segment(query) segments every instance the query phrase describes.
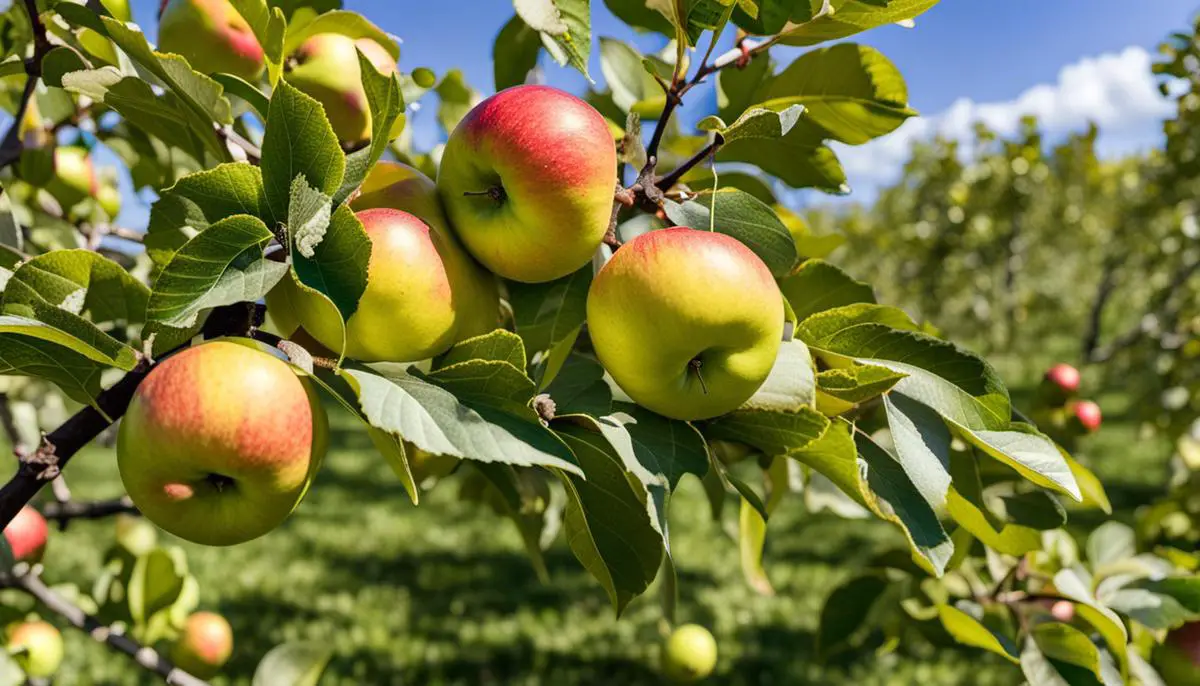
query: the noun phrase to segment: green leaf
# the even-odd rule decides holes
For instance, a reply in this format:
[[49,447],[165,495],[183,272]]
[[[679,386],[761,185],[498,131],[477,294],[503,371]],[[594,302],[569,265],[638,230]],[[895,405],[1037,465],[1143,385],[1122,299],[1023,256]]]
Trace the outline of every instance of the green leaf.
[[862,632],[874,606],[888,589],[889,583],[883,576],[872,573],[853,577],[833,590],[826,599],[822,607],[816,641],[816,651],[824,660],[838,652],[854,645],[854,637]]
[[270,213],[269,227],[287,220],[293,180],[299,175],[303,175],[310,186],[330,197],[339,189],[345,171],[346,161],[332,128],[325,116],[323,107],[319,102],[282,80],[275,88],[271,98],[262,147],[261,169],[267,207]]
[[1078,502],[1081,498],[1079,488],[1070,469],[1056,445],[1049,439],[1028,426],[1015,423],[1011,426],[1016,430],[1002,431],[972,430],[957,422],[958,418],[942,414],[958,426],[960,435],[971,444],[1012,468],[1034,484],[1068,494]]
[[941,511],[945,508],[947,492],[951,485],[950,466],[950,452],[951,434],[937,413],[928,407],[898,392],[894,391],[883,396],[883,403],[893,445],[893,453],[916,489],[935,511]]
[[1011,522],[1040,531],[1047,531],[1057,529],[1065,525],[1067,521],[1067,513],[1056,497],[1043,490],[1036,490],[1001,497],[1007,517]]
[[265,120],[269,109],[269,98],[259,88],[238,76],[224,73],[216,73],[211,76],[224,88],[226,92],[238,97],[251,107],[259,118]]
[[263,297],[289,270],[285,263],[264,259],[264,249],[274,237],[260,219],[244,215],[233,215],[218,222],[192,239],[173,255],[156,279],[146,310],[148,319],[179,328],[192,327],[202,311],[223,305],[255,301]]
[[779,179],[793,188],[815,188],[828,192],[844,194],[850,191],[844,170],[832,149],[826,144],[827,132],[803,117],[781,138],[742,138],[726,144],[716,152],[717,162],[735,162],[755,165],[764,172]]
[[[62,88],[62,76],[73,71],[87,70],[89,66],[78,52],[66,47],[60,46],[51,49],[42,60],[42,77],[45,85]],[[22,60],[17,60],[16,65],[23,65]],[[24,68],[22,67],[20,73],[24,73]]]
[[1028,527],[1003,521],[991,512],[984,500],[978,462],[971,453],[952,453],[951,458],[951,473],[953,477],[953,485],[947,497],[947,511],[954,520],[985,545],[1001,553],[1017,556],[1042,549],[1042,538],[1039,531]]
[[590,0],[516,0],[514,4],[517,14],[531,27],[540,32],[543,43],[553,58],[561,65],[569,65],[575,68],[591,81],[588,71],[588,62],[591,50]]
[[817,388],[821,392],[844,401],[856,404],[861,403],[879,396],[892,389],[905,375],[883,367],[868,365],[855,364],[853,367],[822,370],[817,376]]
[[438,369],[475,359],[505,362],[519,370],[525,369],[526,363],[525,352],[521,339],[514,333],[500,329],[458,342],[447,351],[434,360],[433,369]]
[[604,369],[596,360],[578,354],[570,354],[561,369],[545,389],[555,403],[557,416],[576,414],[583,414],[598,417],[610,414],[612,410],[613,400],[611,388],[603,381]]
[[171,256],[198,232],[231,215],[240,214],[255,216],[265,219],[269,217],[262,181],[262,173],[257,166],[241,162],[220,165],[215,168],[187,175],[165,190],[151,208],[147,233],[144,240],[148,254],[157,263],[164,266]]
[[1007,637],[992,630],[970,615],[952,606],[946,605],[938,605],[938,618],[946,630],[958,643],[983,649],[1000,655],[1014,664],[1020,664],[1018,647]]
[[[738,539],[742,571],[744,577],[755,591],[764,595],[774,595],[775,591],[768,578],[763,563],[767,525],[767,519],[774,511],[789,488],[789,462],[783,458],[774,458],[764,473],[766,484],[766,502],[761,505],[761,511],[743,494],[739,514],[739,530]],[[739,487],[739,493],[745,492]]]
[[1094,473],[1060,448],[1060,452],[1075,478],[1080,490],[1082,498],[1081,504],[1086,507],[1093,507],[1099,509],[1106,514],[1112,514],[1112,507],[1103,485]]
[[[712,170],[702,166],[698,166],[689,171],[682,180],[691,190],[696,191],[712,190],[717,187],[724,188],[735,188],[745,192],[767,204],[773,204],[777,202],[773,189],[767,180],[761,175],[746,172],[723,170],[715,177]],[[637,215],[641,217],[652,217],[652,215]]]
[[479,94],[470,87],[466,82],[462,72],[458,69],[453,69],[446,72],[436,88],[439,99],[439,107],[437,115],[439,122],[447,133],[452,132],[459,122],[480,100]]
[[347,156],[345,172],[340,188],[333,198],[335,204],[339,204],[361,185],[369,172],[382,156],[392,138],[400,132],[395,128],[404,115],[404,102],[399,79],[395,74],[385,75],[379,72],[371,61],[365,57],[361,51],[357,51],[360,69],[362,87],[365,93],[371,117],[371,141],[368,146]]
[[296,242],[297,249],[292,251],[293,269],[300,283],[326,296],[336,306],[344,321],[349,319],[357,309],[358,303],[366,288],[368,264],[371,252],[371,243],[361,222],[348,205],[340,205],[332,215],[326,234],[315,246],[311,257],[305,256]]
[[18,316],[0,315],[0,375],[21,376],[44,379],[53,383],[75,401],[90,404],[101,389],[101,374],[105,369],[114,368],[129,372],[137,365],[138,357],[135,350],[105,335],[86,340],[36,320]]
[[768,377],[751,398],[744,403],[741,409],[770,410],[785,412],[795,412],[805,408],[815,408],[816,398],[816,380],[814,364],[807,346],[799,340],[791,340],[782,343],[776,360]]
[[626,472],[619,457],[604,435],[571,423],[556,421],[553,427],[575,454],[583,471],[587,476],[586,480],[578,476],[562,476],[568,495],[564,524],[572,551],[584,566],[606,589],[617,615],[621,614],[632,598],[644,592],[658,572],[664,553],[664,535],[658,531],[647,509],[646,496]]
[[1173,598],[1191,615],[1200,615],[1200,576],[1174,576],[1157,579],[1141,579],[1133,582],[1130,587],[1141,589]]
[[655,0],[605,0],[605,4],[611,13],[624,23],[640,30],[657,32],[669,38],[675,37],[675,29],[667,16],[651,7]]
[[667,99],[662,88],[643,65],[646,60],[639,51],[627,43],[609,37],[601,37],[599,41],[601,70],[614,102],[624,113],[635,112],[643,116],[652,117],[660,114]]
[[805,448],[822,437],[829,425],[829,420],[812,408],[805,407],[795,412],[783,412],[760,410],[739,410],[723,416],[705,424],[704,433],[707,438],[733,441],[755,447],[768,456],[789,455]]
[[1127,647],[1129,636],[1125,626],[1120,617],[1109,608],[1098,602],[1092,594],[1088,583],[1083,580],[1077,571],[1070,569],[1061,569],[1053,578],[1055,588],[1060,595],[1076,602],[1076,614],[1092,625],[1103,638],[1121,666],[1122,672],[1127,671]]
[[273,648],[260,660],[253,677],[252,686],[317,686],[324,671],[333,654],[333,648],[326,643],[306,642],[287,642]]
[[713,115],[706,118],[697,123],[697,129],[712,132],[724,143],[746,138],[779,138],[786,135],[799,120],[805,110],[800,104],[776,110],[761,108],[748,109],[731,124],[726,124],[720,117]]
[[547,351],[566,341],[574,341],[586,318],[586,301],[593,274],[593,267],[589,264],[572,274],[550,282],[538,284],[528,284],[505,281],[516,332],[524,342],[525,348],[531,355],[530,363],[535,366]]
[[514,15],[505,25],[497,36],[493,48],[494,87],[496,91],[525,83],[529,73],[536,67],[540,50],[542,45],[540,34],[523,21],[519,15]]
[[136,559],[128,585],[128,603],[131,616],[135,625],[144,624],[154,613],[172,606],[182,591],[187,573],[186,561],[181,549],[156,548]]
[[780,287],[801,322],[814,314],[848,305],[862,303],[875,304],[876,300],[872,286],[853,278],[837,267],[822,260],[811,259],[803,262],[796,271],[780,281]]
[[475,463],[475,467],[493,486],[505,513],[514,523],[521,537],[527,553],[538,577],[544,583],[548,583],[549,577],[541,547],[541,540],[546,528],[546,508],[535,502],[544,496],[540,491],[529,485],[542,475],[529,469],[522,470],[509,465],[490,463]]
[[[269,82],[273,85],[277,83],[282,73],[284,55],[284,37],[288,27],[287,22],[281,9],[270,5],[266,0],[231,0],[234,7],[249,25],[263,49]],[[265,116],[266,108],[259,113]]]
[[1099,649],[1084,633],[1068,624],[1056,622],[1047,622],[1034,627],[1031,634],[1041,652],[1049,659],[1064,662],[1082,667],[1090,671],[1101,681],[1104,677]]
[[[790,272],[798,259],[795,244],[786,228],[769,206],[749,194],[734,188],[724,188],[712,193],[701,194],[696,199],[678,203],[668,200],[664,206],[667,216],[678,225],[706,231],[710,229],[734,237],[755,252],[776,276],[783,276]],[[714,207],[716,216],[709,217]]]
[[1109,521],[1101,525],[1089,534],[1086,544],[1087,558],[1093,570],[1099,571],[1102,567],[1132,558],[1137,554],[1137,544],[1135,532],[1129,526],[1117,521]]
[[940,0],[888,0],[882,5],[871,0],[834,0],[830,5],[836,11],[826,12],[810,12],[806,17],[796,17],[783,29],[781,42],[786,45],[804,46],[844,38],[877,27],[913,19],[937,4]]
[[[32,317],[73,333],[72,328],[95,329],[94,323],[139,323],[145,320],[145,309],[149,294],[149,289],[117,263],[93,251],[75,249],[53,251],[23,262],[10,277],[0,300],[6,313]],[[105,335],[97,329],[96,334]]]
[[497,462],[521,466],[539,465],[558,468],[573,473],[580,472],[571,453],[561,441],[539,423],[531,409],[523,416],[469,406],[461,402],[450,392],[395,365],[378,365],[374,368],[347,367],[336,378],[330,379],[331,373],[318,371],[317,376],[336,388],[340,382],[349,386],[358,406],[371,425],[410,442],[426,452],[485,462]]
[[532,380],[528,378],[522,370],[504,361],[473,359],[436,369],[427,376],[466,404],[479,404],[491,409],[511,411],[521,415],[533,415],[527,406],[537,389]]
[[1168,630],[1180,627],[1196,616],[1185,608],[1173,597],[1152,592],[1142,588],[1123,588],[1116,591],[1106,598],[1106,606],[1153,630]]
[[804,106],[804,118],[823,130],[828,137],[850,145],[859,145],[893,131],[917,113],[907,106],[908,97],[906,85],[898,69],[881,53],[871,47],[845,43],[805,53],[773,79],[761,94],[763,107],[774,110]]
[[718,114],[722,120],[736,119],[758,101],[755,96],[773,77],[775,66],[768,53],[753,59],[742,69],[722,69],[717,76],[717,96]]
[[288,24],[283,47],[283,54],[288,55],[294,52],[310,37],[324,33],[332,33],[346,36],[353,39],[366,38],[378,43],[395,60],[399,60],[400,48],[395,39],[359,13],[346,10],[336,9],[331,11],[309,15],[303,20],[296,20],[295,16]]
[[1066,662],[1050,659],[1040,649],[1033,636],[1028,635],[1021,656],[1021,666],[1023,674],[1030,686],[1104,686],[1092,670]]

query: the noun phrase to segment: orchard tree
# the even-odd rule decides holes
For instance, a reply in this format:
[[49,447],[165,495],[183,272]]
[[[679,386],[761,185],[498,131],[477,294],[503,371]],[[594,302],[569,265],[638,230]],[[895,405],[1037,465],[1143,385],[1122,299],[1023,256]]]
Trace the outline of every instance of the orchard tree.
[[[1160,635],[1141,643],[1085,568],[1059,554],[1033,575],[1029,558],[1059,553],[1066,501],[1109,509],[1096,477],[1018,411],[989,363],[877,300],[874,289],[823,258],[832,246],[778,201],[773,186],[843,193],[849,182],[830,142],[857,145],[888,134],[913,115],[902,75],[880,51],[842,39],[882,25],[912,22],[937,0],[697,0],[605,2],[618,19],[669,41],[657,55],[592,33],[587,0],[521,1],[495,41],[495,95],[481,97],[456,70],[401,69],[397,41],[370,21],[327,0],[169,0],[159,11],[159,45],[153,47],[119,2],[22,1],[3,15],[4,73],[14,122],[0,147],[4,181],[0,370],[34,385],[11,387],[26,419],[43,409],[50,384],[81,409],[42,435],[10,422],[19,465],[0,491],[0,523],[6,530],[49,482],[59,483],[55,500],[38,506],[50,521],[138,511],[161,529],[195,543],[227,547],[269,534],[303,501],[328,445],[324,400],[355,416],[414,504],[444,478],[518,527],[537,575],[547,574],[542,550],[558,533],[607,594],[617,616],[657,580],[664,613],[664,673],[697,680],[720,668],[716,644],[705,627],[681,624],[669,523],[671,495],[683,478],[701,478],[718,517],[727,492],[740,501],[738,542],[747,583],[773,593],[761,563],[771,513],[791,490],[829,487],[844,503],[892,524],[903,548],[825,608],[821,646],[849,639],[862,603],[897,585],[928,594],[926,606],[958,641],[1019,659],[1032,684],[1150,673],[1140,657]],[[183,555],[123,519],[90,594],[45,585],[42,566],[1,546],[6,605],[20,615],[9,637],[18,668],[35,678],[58,664],[46,618],[75,625],[174,684],[200,684],[238,648],[225,621],[199,609],[200,591]],[[59,479],[74,455],[120,420],[115,456],[129,500],[79,503]],[[1197,618],[1195,583],[1183,554],[1119,578],[1160,603],[1184,608],[1163,624]],[[96,143],[117,153],[138,188],[156,195],[145,231],[115,226],[110,180],[88,161]],[[329,654],[320,646],[286,643],[263,658],[255,683],[315,683]],[[585,72],[597,44],[606,88],[577,96],[528,82],[543,58]],[[445,144],[416,150],[404,125],[407,108],[435,96]],[[690,128],[675,116],[681,103],[705,87],[716,89],[717,110]],[[992,600],[1004,594],[1009,622],[996,626],[978,610],[980,559],[986,559]],[[1095,574],[1130,550],[1119,535],[1087,558]],[[1039,598],[1075,604],[1075,615],[1028,611]],[[785,66],[781,46],[813,46]],[[722,34],[735,34],[732,49],[716,50]]]

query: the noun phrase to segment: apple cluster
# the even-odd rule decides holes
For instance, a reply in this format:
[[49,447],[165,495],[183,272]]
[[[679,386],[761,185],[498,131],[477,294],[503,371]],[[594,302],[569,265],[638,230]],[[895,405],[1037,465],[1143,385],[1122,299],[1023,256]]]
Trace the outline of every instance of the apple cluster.
[[1078,398],[1082,375],[1074,366],[1060,362],[1045,372],[1036,393],[1034,412],[1039,425],[1048,432],[1054,434],[1062,441],[1069,441],[1075,438],[1098,431],[1102,422],[1102,413],[1098,404],[1093,401]]

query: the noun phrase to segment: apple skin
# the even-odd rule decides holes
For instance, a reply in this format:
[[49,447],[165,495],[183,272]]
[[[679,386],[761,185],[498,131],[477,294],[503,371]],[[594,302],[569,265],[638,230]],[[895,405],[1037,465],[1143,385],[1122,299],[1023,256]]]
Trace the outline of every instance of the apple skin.
[[6,648],[10,653],[17,653],[13,656],[18,664],[28,677],[41,679],[53,676],[62,663],[65,651],[61,634],[55,626],[41,620],[16,623],[8,626]]
[[122,514],[117,517],[115,523],[115,536],[117,543],[134,557],[140,556],[148,553],[156,547],[158,539],[158,531],[150,522],[139,516],[128,514]]
[[248,23],[228,0],[166,0],[159,9],[158,50],[183,56],[195,70],[205,73],[229,73],[251,81],[256,80],[265,68],[265,57],[263,49]]
[[64,209],[70,209],[84,200],[97,194],[99,186],[91,159],[86,149],[75,146],[65,146],[54,149],[54,175],[46,188],[59,202]]
[[452,473],[461,461],[461,459],[450,455],[437,455],[420,449],[405,440],[404,448],[414,482],[419,485],[431,478],[442,479]]
[[191,614],[186,621],[181,636],[171,647],[170,658],[174,665],[201,679],[211,679],[227,663],[232,653],[233,645],[232,629],[226,619],[219,614],[201,611]]
[[[346,323],[346,356],[363,362],[403,362],[427,359],[443,352],[459,340],[489,331],[496,325],[478,313],[487,309],[499,313],[496,291],[481,297],[482,282],[477,283],[464,253],[456,254],[447,237],[411,213],[389,208],[373,208],[357,212],[372,243],[366,288],[355,312]],[[269,293],[268,308],[291,310],[301,327],[325,347],[336,351],[342,347],[338,315],[325,300],[298,287],[287,277]],[[486,299],[491,305],[483,305],[478,301]]]
[[1045,379],[1059,388],[1064,392],[1068,394],[1072,394],[1079,390],[1081,378],[1079,371],[1074,367],[1065,363],[1061,363],[1053,366],[1046,372]]
[[766,378],[775,362],[782,338],[785,317],[780,290],[766,265],[746,246],[725,234],[676,227],[644,233],[621,247],[594,278],[587,299],[587,325],[597,357],[621,389],[638,404],[667,417],[684,420],[708,419],[734,410],[754,394]]
[[[118,57],[115,45],[109,40],[92,29],[85,28],[80,30],[78,36],[80,43],[88,52],[110,64],[118,65]],[[113,18],[126,23],[132,21],[132,13],[127,0],[100,0],[103,6]]]
[[529,283],[546,282],[571,274],[587,264],[606,233],[611,216],[616,178],[616,148],[603,117],[587,103],[565,92],[546,86],[527,85],[508,88],[478,103],[457,126],[446,143],[436,181],[451,224],[470,253],[488,269],[506,279]]
[[1098,430],[1102,422],[1102,413],[1100,408],[1095,402],[1088,400],[1072,403],[1069,409],[1072,425],[1079,427],[1087,433],[1092,433]]
[[118,467],[127,492],[144,516],[160,528],[189,541],[214,546],[228,546],[252,540],[279,526],[299,504],[324,454],[328,440],[327,418],[309,381],[303,380],[282,360],[232,340],[216,340],[183,351],[161,362],[138,387],[120,428],[117,447]]
[[41,562],[47,542],[49,530],[47,522],[40,512],[31,506],[25,505],[2,532],[10,547],[15,561],[23,561],[31,564]]
[[714,670],[717,660],[717,645],[711,633],[703,627],[695,624],[685,624],[674,630],[664,646],[663,661],[664,676],[670,681],[678,683],[696,682],[709,676]]
[[1165,642],[1156,649],[1153,658],[1153,663],[1168,686],[1193,686],[1200,682],[1200,622],[1190,622],[1170,632]]
[[291,55],[297,64],[288,73],[286,81],[322,104],[335,133],[343,143],[356,144],[371,139],[371,118],[367,98],[361,82],[361,72],[357,54],[359,49],[381,74],[390,75],[397,73],[396,61],[379,43],[367,38],[355,39],[335,33],[322,33],[309,38]]

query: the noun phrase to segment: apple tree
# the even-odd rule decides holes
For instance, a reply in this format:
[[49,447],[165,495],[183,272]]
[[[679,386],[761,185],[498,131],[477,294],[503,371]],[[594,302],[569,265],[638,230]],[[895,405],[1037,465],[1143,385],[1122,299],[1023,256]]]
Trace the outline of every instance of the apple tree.
[[[790,491],[879,518],[896,528],[897,555],[829,606],[840,617],[823,641],[847,640],[856,607],[897,587],[927,594],[926,604],[960,642],[1022,656],[1026,678],[1037,685],[1086,673],[1100,679],[1142,668],[1126,624],[1088,582],[1126,551],[1098,544],[1090,578],[1077,558],[1055,557],[1054,588],[1009,588],[1034,578],[1027,559],[1057,539],[1068,502],[1104,509],[1108,500],[1095,476],[1017,409],[987,360],[938,335],[827,259],[831,237],[813,234],[775,194],[779,187],[841,193],[850,183],[830,143],[857,145],[884,136],[914,116],[902,75],[878,49],[843,40],[876,27],[913,21],[937,1],[607,0],[608,10],[634,28],[660,34],[669,47],[655,55],[593,32],[587,0],[519,1],[495,40],[495,95],[484,98],[457,72],[400,67],[398,41],[368,19],[326,0],[168,0],[161,7],[156,46],[117,1],[23,0],[3,14],[5,99],[15,120],[0,146],[6,208],[1,229],[0,372],[22,380],[9,399],[53,415],[49,386],[81,409],[41,433],[11,424],[18,465],[0,491],[0,522],[6,532],[46,485],[60,483],[55,500],[38,506],[51,521],[136,511],[168,533],[204,545],[234,545],[270,533],[302,502],[327,450],[326,404],[353,415],[415,505],[440,480],[450,480],[519,530],[536,575],[546,575],[543,549],[559,535],[607,595],[617,616],[656,581],[668,634],[665,673],[694,680],[716,668],[716,647],[703,627],[681,624],[669,523],[672,494],[682,479],[701,479],[718,517],[728,494],[736,494],[742,570],[754,589],[772,592],[761,564],[772,512]],[[30,677],[49,671],[55,641],[33,647],[43,616],[75,624],[171,683],[196,684],[229,655],[227,623],[201,609],[178,550],[122,530],[90,594],[47,587],[36,559],[1,546],[4,592],[22,597],[25,632],[8,638]],[[115,454],[128,497],[116,503],[78,503],[61,480],[76,452],[117,425]],[[996,593],[1054,596],[1075,603],[1081,622],[1019,611],[993,630],[958,591],[980,575],[981,549]],[[118,154],[139,191],[155,197],[146,227],[115,227],[111,185],[91,168],[86,150],[99,143]],[[257,683],[315,683],[328,654],[312,646],[285,644],[263,658]],[[1179,622],[1199,612],[1184,559],[1162,559],[1146,592],[1182,606]],[[598,49],[605,87],[574,95],[533,82],[543,60],[585,72]],[[445,144],[417,150],[405,128],[405,112],[425,101],[436,104]],[[704,89],[715,89],[717,108],[693,126],[679,121],[679,106]],[[784,46],[811,48],[783,65]]]

